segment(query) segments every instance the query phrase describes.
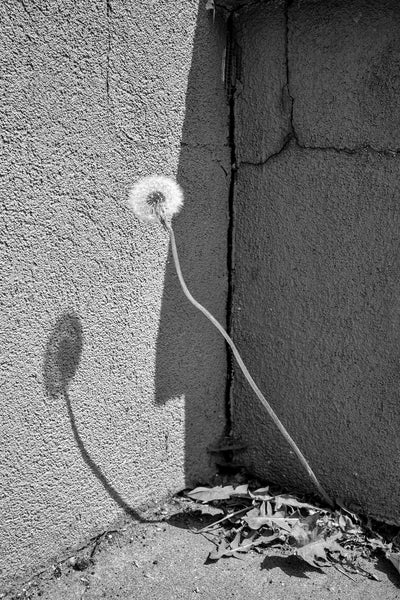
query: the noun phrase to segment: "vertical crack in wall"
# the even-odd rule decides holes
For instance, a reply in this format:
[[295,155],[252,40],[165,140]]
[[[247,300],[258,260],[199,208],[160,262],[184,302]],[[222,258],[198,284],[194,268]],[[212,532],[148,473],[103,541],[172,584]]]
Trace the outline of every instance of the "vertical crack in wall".
[[289,114],[290,131],[288,137],[284,146],[285,147],[288,141],[293,137],[297,142],[297,137],[295,132],[294,123],[294,98],[291,93],[290,88],[290,58],[289,43],[290,45],[289,36],[290,32],[289,27],[289,9],[292,3],[292,0],[286,0],[285,7],[285,20],[286,30],[285,37],[285,49],[286,71],[286,88],[287,96],[290,102],[290,116]]
[[110,66],[111,44],[111,21],[112,11],[111,0],[106,0],[107,29],[107,41],[106,64],[106,92],[107,106],[109,105],[110,97],[110,77],[109,79],[110,71]]
[[[228,287],[226,311],[226,327],[229,335],[232,335],[232,315],[234,260],[234,206],[235,188],[237,176],[237,161],[235,139],[235,104],[236,82],[240,74],[240,50],[237,44],[236,39],[234,21],[234,15],[230,14],[227,21],[227,31],[225,65],[225,86],[229,111],[228,140],[230,151],[230,180],[228,202],[229,219],[227,237],[227,255]],[[231,396],[233,375],[234,367],[231,349],[227,346],[227,375],[225,393],[226,419],[226,426],[227,434],[231,433],[232,426],[231,403]]]

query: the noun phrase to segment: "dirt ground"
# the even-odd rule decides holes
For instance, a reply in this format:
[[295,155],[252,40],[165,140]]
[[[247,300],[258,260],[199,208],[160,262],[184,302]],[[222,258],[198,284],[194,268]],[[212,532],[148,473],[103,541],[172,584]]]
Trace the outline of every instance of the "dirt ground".
[[377,600],[398,600],[400,596],[400,577],[394,567],[385,559],[365,562],[364,566],[380,580],[371,580],[359,575],[347,576],[331,567],[323,571],[313,568],[294,556],[286,556],[277,550],[269,549],[248,552],[242,560],[230,557],[214,562],[207,561],[209,553],[214,547],[211,541],[192,531],[204,527],[210,520],[210,515],[202,514],[198,505],[185,498],[177,497],[164,504],[147,509],[143,517],[150,522],[140,523],[125,519],[113,529],[92,540],[78,552],[56,563],[18,589],[0,594],[0,598],[11,600],[21,599],[42,600],[160,600],[221,600],[251,600],[269,598],[273,600]]

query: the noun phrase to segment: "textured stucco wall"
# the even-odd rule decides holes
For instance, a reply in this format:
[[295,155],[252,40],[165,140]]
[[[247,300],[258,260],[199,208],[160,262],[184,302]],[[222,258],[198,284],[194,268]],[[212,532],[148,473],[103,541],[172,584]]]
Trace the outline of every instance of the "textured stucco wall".
[[226,144],[227,109],[220,75],[224,38],[221,28],[197,1],[177,1],[39,2],[7,0],[1,3],[1,196],[1,395],[0,588],[27,576],[60,553],[108,526],[124,510],[134,515],[141,504],[210,476],[213,470],[205,447],[220,436],[224,427],[225,351],[223,340],[189,304],[179,290],[169,256],[168,240],[161,228],[150,228],[137,222],[124,204],[130,184],[140,176],[155,173],[177,176],[186,193],[186,207],[175,223],[183,270],[193,294],[224,321],[226,298],[226,244],[229,155]]
[[[238,42],[242,49],[242,76],[236,99],[237,151],[239,158],[235,205],[235,264],[233,302],[234,336],[251,372],[332,496],[341,497],[380,519],[400,521],[400,297],[399,242],[400,220],[400,7],[397,0],[375,1],[343,0],[333,2],[305,1],[289,3],[275,2],[241,11],[236,19]],[[237,371],[233,391],[233,419],[235,430],[249,445],[247,459],[258,474],[300,489],[311,488],[306,476],[240,375]]]

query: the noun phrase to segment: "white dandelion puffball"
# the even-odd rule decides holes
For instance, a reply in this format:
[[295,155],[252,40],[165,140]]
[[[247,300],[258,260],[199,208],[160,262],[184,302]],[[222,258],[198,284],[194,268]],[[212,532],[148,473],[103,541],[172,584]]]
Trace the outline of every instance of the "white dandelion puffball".
[[168,220],[174,215],[179,212],[183,205],[183,191],[174,179],[164,176],[148,176],[137,181],[133,186],[130,191],[128,199],[128,203],[136,216],[141,220],[147,222],[160,222],[160,218]]

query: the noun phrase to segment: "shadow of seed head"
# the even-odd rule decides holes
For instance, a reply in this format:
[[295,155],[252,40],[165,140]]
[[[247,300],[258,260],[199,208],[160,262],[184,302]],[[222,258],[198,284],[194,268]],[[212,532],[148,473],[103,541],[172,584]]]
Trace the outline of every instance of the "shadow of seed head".
[[51,396],[66,392],[68,387],[76,372],[81,358],[83,342],[82,329],[80,319],[75,314],[67,313],[58,319],[49,337],[46,348],[44,364],[44,381],[47,393]]

